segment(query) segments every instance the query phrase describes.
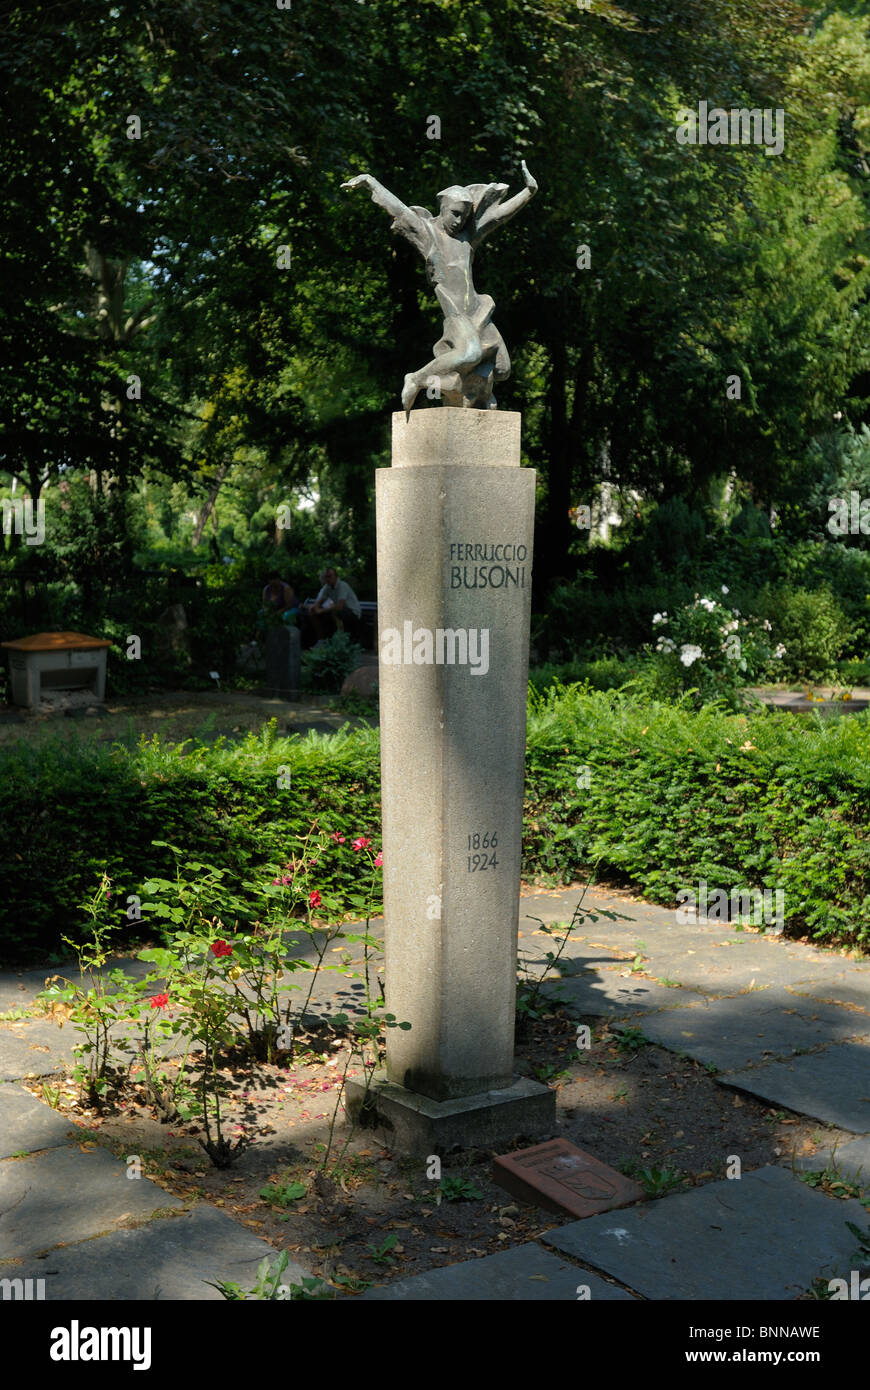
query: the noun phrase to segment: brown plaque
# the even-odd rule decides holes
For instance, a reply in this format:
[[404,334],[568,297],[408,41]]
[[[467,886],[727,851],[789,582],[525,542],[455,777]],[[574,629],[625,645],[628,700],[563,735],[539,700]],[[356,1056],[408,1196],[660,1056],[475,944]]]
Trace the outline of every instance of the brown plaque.
[[493,1159],[493,1180],[515,1197],[525,1202],[559,1214],[566,1212],[581,1218],[630,1204],[642,1198],[644,1194],[639,1185],[566,1140],[560,1138]]

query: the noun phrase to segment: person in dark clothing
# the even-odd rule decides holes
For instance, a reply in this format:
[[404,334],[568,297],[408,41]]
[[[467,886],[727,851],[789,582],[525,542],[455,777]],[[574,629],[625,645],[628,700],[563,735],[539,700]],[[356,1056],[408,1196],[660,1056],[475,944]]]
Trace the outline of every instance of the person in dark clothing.
[[299,609],[299,601],[292,587],[281,579],[279,572],[273,570],[269,575],[263,591],[262,600],[263,609],[267,612],[276,612],[280,614],[285,614]]

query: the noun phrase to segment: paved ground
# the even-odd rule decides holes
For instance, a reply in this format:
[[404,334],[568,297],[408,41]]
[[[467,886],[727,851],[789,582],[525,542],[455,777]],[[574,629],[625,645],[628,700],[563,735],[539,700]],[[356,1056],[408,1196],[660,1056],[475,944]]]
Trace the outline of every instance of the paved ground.
[[754,695],[767,706],[798,713],[818,712],[823,715],[859,712],[870,705],[870,689],[863,687],[852,687],[808,686],[799,691],[768,687],[750,688],[749,693]]
[[214,689],[202,691],[165,691],[108,698],[104,704],[93,703],[93,697],[77,698],[79,692],[69,692],[63,707],[28,710],[0,704],[0,745],[17,743],[25,735],[31,744],[74,730],[77,737],[94,739],[104,744],[157,735],[169,742],[194,737],[209,743],[222,736],[230,741],[260,730],[265,722],[275,717],[279,734],[333,733],[346,724],[355,727],[378,722],[334,709],[338,695],[306,695],[295,701],[272,697],[266,693]]
[[[849,1130],[856,1138],[831,1157],[842,1175],[870,1190],[870,963],[716,924],[677,925],[673,913],[640,901],[597,893],[585,899],[590,913],[561,957],[561,979],[549,987],[580,1017],[608,1017],[614,1028],[638,1028],[652,1041],[715,1068],[716,1084]],[[847,1276],[863,1262],[847,1220],[867,1231],[869,1217],[857,1199],[844,1202],[806,1185],[788,1168],[769,1167],[615,1212],[554,1226],[541,1241],[371,1290],[363,1297],[382,1299],[783,1299],[798,1297],[818,1277]],[[73,1037],[42,1018],[0,1024],[0,1260],[4,1277],[45,1277],[47,1298],[219,1298],[205,1281],[225,1278],[252,1284],[256,1265],[270,1248],[222,1212],[203,1203],[190,1210],[146,1180],[129,1181],[125,1163],[84,1142],[81,1132],[17,1084],[27,1075],[50,1074],[70,1053]],[[538,925],[570,918],[577,893],[524,892],[520,905],[521,944],[532,964],[551,939],[531,936]],[[0,1012],[25,1007],[44,984],[43,972],[0,975]],[[353,987],[342,981],[342,998],[334,997],[326,975],[314,996],[317,1009],[353,1007]],[[290,1266],[284,1282],[309,1272]]]

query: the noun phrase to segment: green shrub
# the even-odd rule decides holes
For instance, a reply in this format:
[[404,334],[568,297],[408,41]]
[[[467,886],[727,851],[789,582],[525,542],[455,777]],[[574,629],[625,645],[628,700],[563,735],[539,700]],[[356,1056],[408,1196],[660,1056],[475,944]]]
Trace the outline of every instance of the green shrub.
[[850,424],[844,429],[833,430],[812,441],[807,454],[808,471],[816,480],[809,490],[805,505],[810,532],[827,543],[833,542],[841,546],[866,547],[866,538],[859,530],[853,533],[849,524],[845,529],[837,525],[838,509],[830,505],[834,499],[839,499],[848,513],[850,492],[857,492],[862,499],[870,496],[870,428],[863,424],[858,432]]
[[664,692],[670,699],[689,692],[696,706],[720,700],[735,711],[744,707],[744,687],[766,674],[784,654],[782,647],[775,649],[770,635],[771,622],[748,618],[736,608],[726,607],[723,600],[729,589],[723,585],[721,598],[695,595],[694,602],[670,614],[663,612],[654,614],[652,621],[657,634],[656,658]]
[[706,534],[704,517],[698,509],[688,505],[684,499],[677,497],[660,503],[651,513],[638,547],[642,561],[646,563],[651,574],[672,571],[693,573],[703,550]]
[[345,679],[356,667],[361,650],[360,646],[353,641],[347,632],[336,632],[330,639],[302,653],[303,678],[308,687],[316,691],[331,692],[339,691]]
[[870,687],[870,659],[863,660],[847,661],[840,664],[839,673],[841,681],[852,687]]
[[540,694],[555,685],[581,684],[585,682],[593,689],[602,690],[618,689],[637,677],[643,657],[625,660],[615,657],[605,657],[587,661],[578,659],[570,662],[540,664],[529,671],[529,685]]
[[849,624],[845,613],[825,585],[813,591],[801,588],[780,587],[763,595],[758,604],[772,625],[774,636],[786,647],[782,662],[784,678],[814,681],[826,681],[836,677],[839,657],[846,645],[849,634]]
[[625,877],[653,900],[672,905],[679,889],[703,879],[720,887],[783,888],[788,928],[806,929],[818,939],[870,942],[870,720],[864,715],[808,724],[789,716],[728,714],[709,706],[696,713],[684,705],[651,704],[630,693],[602,693],[575,688],[530,698],[526,769],[525,873],[567,882],[597,864],[599,877]]
[[[56,952],[61,936],[75,937],[85,923],[74,908],[92,893],[101,871],[109,874],[122,905],[149,879],[172,877],[175,863],[169,850],[151,845],[156,840],[182,845],[189,858],[218,865],[239,883],[260,867],[286,860],[289,845],[315,821],[351,839],[377,830],[380,815],[377,731],[360,730],[351,738],[345,733],[276,739],[273,720],[261,733],[228,745],[222,737],[210,744],[164,744],[158,737],[112,748],[71,736],[68,730],[38,748],[19,743],[0,754],[0,861],[9,866],[0,903],[0,955],[9,960],[43,948]],[[351,879],[324,879],[323,890],[353,890]]]
[[769,540],[771,536],[771,528],[767,514],[754,503],[746,501],[730,522],[728,529],[732,536]]
[[[673,906],[678,890],[705,878],[711,886],[784,889],[787,926],[821,940],[870,944],[870,719],[864,714],[831,721],[798,719],[787,714],[732,715],[710,706],[698,711],[641,698],[636,692],[600,692],[577,686],[530,693],[522,869],[527,878],[571,883],[598,863],[598,876],[630,882],[652,900]],[[377,729],[277,739],[273,725],[235,744],[166,745],[156,739],[112,748],[67,737],[34,748],[21,744],[0,753],[0,858],[5,866],[0,922],[3,957],[6,961],[57,948],[61,936],[77,937],[84,925],[75,912],[105,870],[112,879],[122,908],[148,879],[172,876],[172,856],[151,840],[180,844],[189,858],[220,866],[236,890],[257,870],[287,858],[288,845],[316,819],[330,833],[376,838],[380,817],[379,743]],[[353,892],[339,862],[322,890]]]

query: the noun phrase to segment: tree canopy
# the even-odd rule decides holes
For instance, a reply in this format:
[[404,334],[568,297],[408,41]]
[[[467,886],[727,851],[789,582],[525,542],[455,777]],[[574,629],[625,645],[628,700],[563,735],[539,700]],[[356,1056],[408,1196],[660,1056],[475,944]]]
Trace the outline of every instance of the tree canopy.
[[[289,491],[315,489],[341,545],[373,568],[372,473],[387,458],[389,420],[406,370],[424,360],[441,324],[419,264],[372,202],[342,194],[341,181],[366,170],[405,200],[434,208],[436,191],[449,183],[500,180],[517,187],[523,158],[541,186],[533,205],[480,253],[478,283],[490,294],[515,367],[498,404],[523,411],[525,458],[539,470],[539,581],[564,572],[575,536],[568,511],[602,481],[655,499],[694,494],[712,479],[733,475],[760,500],[775,504],[812,439],[839,413],[857,425],[870,419],[870,22],[866,5],[848,2],[813,12],[788,0],[625,0],[460,3],[456,0],[295,0],[286,7],[235,0],[142,0],[142,4],[36,0],[10,6],[0,59],[3,90],[3,337],[0,466],[35,495],[67,474],[87,473],[99,488],[130,488],[146,477],[186,484],[206,512],[222,488],[235,488],[263,521]],[[757,145],[679,144],[681,111],[711,107],[783,110],[785,138],[781,154]]]

